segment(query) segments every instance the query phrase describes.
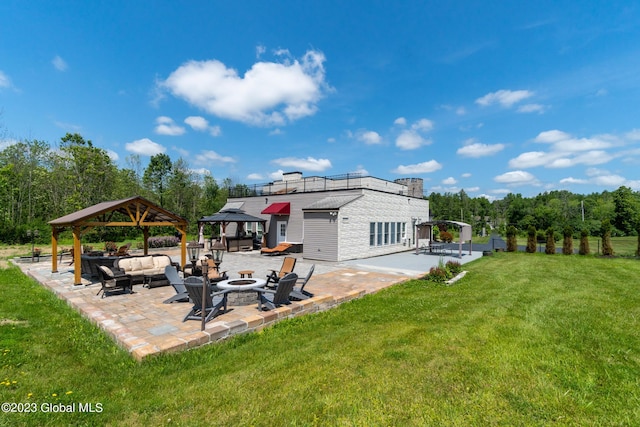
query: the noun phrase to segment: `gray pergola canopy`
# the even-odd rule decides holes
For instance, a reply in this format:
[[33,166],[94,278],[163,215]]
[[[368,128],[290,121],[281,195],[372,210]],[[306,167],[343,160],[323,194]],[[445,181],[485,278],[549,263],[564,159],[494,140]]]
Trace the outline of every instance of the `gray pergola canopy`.
[[[418,235],[424,235],[423,233],[428,230],[428,238],[432,241],[432,230],[434,225],[443,224],[450,224],[458,227],[460,235],[459,242],[459,256],[462,256],[462,244],[467,241],[469,241],[469,255],[472,251],[472,225],[463,222],[448,220],[436,220],[432,221],[428,221],[416,224]],[[418,250],[418,239],[416,239],[416,253]]]
[[267,220],[253,216],[238,208],[222,208],[224,209],[212,215],[203,217],[198,220],[198,227],[201,232],[204,224],[221,224],[221,236],[223,245],[227,248],[226,236],[225,238],[226,230],[226,226],[230,223],[259,222],[266,224]]

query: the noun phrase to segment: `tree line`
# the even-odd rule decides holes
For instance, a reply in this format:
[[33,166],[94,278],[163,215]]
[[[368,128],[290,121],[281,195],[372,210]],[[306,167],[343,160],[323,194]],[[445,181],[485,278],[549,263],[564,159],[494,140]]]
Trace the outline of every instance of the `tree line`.
[[[139,195],[160,205],[164,208],[188,219],[191,228],[189,232],[195,232],[196,222],[200,217],[217,212],[227,200],[229,189],[234,187],[230,179],[225,179],[220,186],[213,176],[195,173],[184,158],[173,161],[168,155],[162,153],[152,156],[148,165],[143,169],[138,155],[127,156],[126,167],[118,167],[105,150],[94,146],[91,140],[85,140],[81,135],[68,133],[55,146],[39,140],[22,141],[8,146],[0,152],[0,242],[9,244],[30,242],[27,230],[38,230],[40,236],[36,243],[47,243],[50,239],[50,229],[48,221],[104,201],[116,200]],[[87,239],[122,241],[137,237],[141,232],[133,227],[98,227],[88,233],[98,234]],[[171,228],[153,227],[152,234],[172,234],[176,231]]]
[[514,227],[517,233],[523,236],[527,234],[531,227],[544,232],[552,228],[556,233],[563,233],[567,229],[574,230],[574,238],[579,238],[584,229],[589,235],[598,236],[602,234],[603,221],[608,221],[611,225],[611,236],[637,236],[640,232],[640,192],[634,191],[627,187],[622,186],[614,191],[606,191],[585,195],[577,194],[564,190],[556,190],[541,193],[534,197],[524,197],[520,194],[509,193],[502,199],[491,202],[484,197],[471,198],[462,190],[457,193],[432,193],[428,196],[432,219],[457,220],[471,224],[476,233],[496,231],[505,236],[508,227]]
[[[28,241],[27,230],[39,230],[41,243],[48,243],[50,231],[47,221],[101,202],[140,195],[187,219],[191,227],[190,232],[195,233],[197,218],[217,212],[224,205],[230,194],[248,193],[248,186],[234,183],[228,177],[219,184],[213,176],[195,173],[183,157],[174,161],[164,152],[153,156],[143,170],[139,156],[131,155],[125,159],[126,167],[118,167],[105,150],[97,147],[77,133],[68,133],[53,145],[38,140],[22,141],[8,146],[0,152],[0,243],[24,243]],[[477,234],[495,232],[505,235],[508,226],[513,226],[523,236],[531,226],[539,230],[553,229],[560,233],[568,227],[575,231],[577,238],[584,229],[590,235],[600,235],[604,219],[610,221],[612,236],[638,235],[640,230],[640,193],[623,186],[616,190],[582,195],[563,190],[545,192],[529,198],[510,193],[500,200],[490,201],[484,197],[469,197],[464,190],[454,193],[432,193],[428,196],[432,219],[455,220],[470,223]],[[122,227],[93,229],[97,240],[121,241],[138,236],[139,230]],[[172,229],[164,230],[159,227],[153,230],[153,234],[174,233]]]

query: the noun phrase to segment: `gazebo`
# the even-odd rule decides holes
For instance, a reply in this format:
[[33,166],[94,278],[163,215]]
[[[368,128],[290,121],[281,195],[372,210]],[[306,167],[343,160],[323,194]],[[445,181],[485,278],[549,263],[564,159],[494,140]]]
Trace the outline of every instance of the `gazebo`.
[[50,221],[52,229],[52,272],[57,272],[57,250],[59,233],[66,228],[71,228],[73,235],[74,263],[74,284],[81,285],[81,235],[95,226],[113,226],[138,227],[142,229],[144,237],[144,255],[148,254],[148,248],[149,226],[174,226],[181,234],[181,266],[186,265],[186,250],[187,220],[139,196],[135,196],[119,200],[103,202]]
[[459,257],[462,257],[462,244],[469,240],[469,256],[472,252],[472,229],[471,225],[463,222],[446,220],[435,220],[433,221],[429,221],[416,224],[417,229],[416,248],[416,254],[419,250],[419,239],[426,239],[433,240],[433,226],[440,224],[450,224],[456,226],[459,230]]
[[[201,241],[203,238],[203,228],[205,224],[220,224],[221,230],[221,241],[227,250],[229,249],[226,234],[226,227],[231,223],[260,222],[264,224],[267,222],[265,219],[253,216],[246,213],[242,210],[237,208],[223,208],[222,210],[212,215],[203,217],[198,220],[198,226]],[[199,242],[204,244],[204,241]]]

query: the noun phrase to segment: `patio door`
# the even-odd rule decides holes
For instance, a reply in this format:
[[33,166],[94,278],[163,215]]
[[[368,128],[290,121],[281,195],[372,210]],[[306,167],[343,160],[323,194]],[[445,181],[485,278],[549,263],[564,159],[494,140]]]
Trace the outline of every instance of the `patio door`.
[[277,221],[276,225],[277,227],[277,244],[284,242],[287,240],[287,221]]

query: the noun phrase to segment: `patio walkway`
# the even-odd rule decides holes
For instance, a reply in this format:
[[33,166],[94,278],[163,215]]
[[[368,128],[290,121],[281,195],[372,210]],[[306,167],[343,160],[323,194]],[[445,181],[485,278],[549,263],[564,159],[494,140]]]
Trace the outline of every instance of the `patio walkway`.
[[[320,262],[298,258],[295,270],[300,276],[305,276],[312,264],[316,265],[315,272],[305,289],[315,294],[313,298],[270,311],[258,311],[257,303],[244,306],[228,306],[229,310],[208,322],[205,331],[200,331],[201,322],[197,321],[181,321],[191,308],[189,303],[162,304],[164,300],[176,293],[170,285],[147,289],[140,285],[135,285],[133,294],[114,295],[103,298],[95,295],[101,287],[98,281],[90,281],[83,277],[84,286],[74,286],[74,270],[63,261],[58,273],[51,273],[51,264],[49,260],[33,263],[14,263],[26,273],[48,288],[91,321],[95,323],[138,360],[163,352],[179,351],[224,339],[236,334],[257,331],[283,319],[326,310],[347,301],[355,299],[428,272],[429,268],[439,262],[439,257],[406,252],[387,256],[337,263]],[[221,268],[227,271],[231,278],[239,277],[238,271],[248,269],[255,270],[254,277],[265,278],[270,269],[279,269],[282,262],[282,257],[266,257],[256,251],[244,253],[226,253]],[[464,263],[481,256],[475,253],[456,260]],[[165,250],[161,252],[177,258],[178,250]]]

